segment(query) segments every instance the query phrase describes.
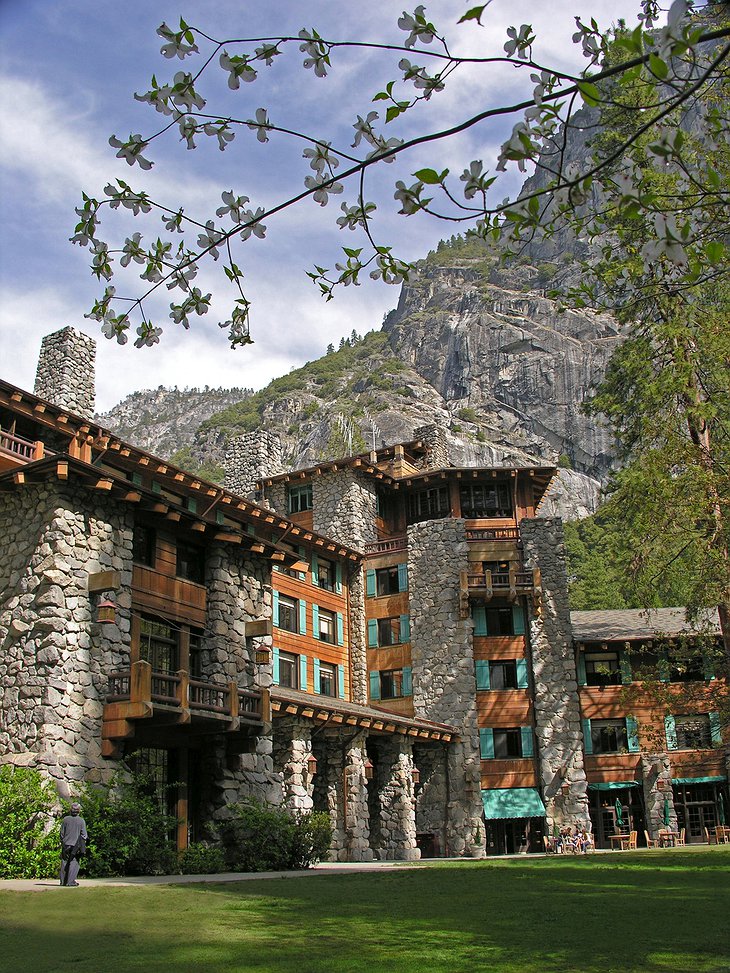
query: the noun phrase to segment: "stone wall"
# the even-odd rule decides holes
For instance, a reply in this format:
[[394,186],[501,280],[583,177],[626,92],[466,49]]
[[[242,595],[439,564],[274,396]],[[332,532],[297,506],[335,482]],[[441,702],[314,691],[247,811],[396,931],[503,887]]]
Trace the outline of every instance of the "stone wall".
[[449,466],[448,443],[446,434],[443,428],[435,424],[429,424],[414,429],[414,439],[420,439],[426,447],[427,451],[421,465],[423,469],[442,469]]
[[313,479],[313,529],[347,546],[362,549],[365,544],[376,540],[376,489],[373,481],[349,469],[336,472],[325,472]]
[[568,598],[566,559],[561,520],[556,517],[521,521],[520,528],[526,565],[541,569],[542,591],[540,602],[529,611],[529,647],[534,685],[534,708],[539,769],[547,815],[548,831],[555,826],[569,825],[590,828],[581,718]]
[[421,856],[416,844],[416,825],[413,774],[413,748],[409,740],[395,737],[379,739],[377,745],[377,759],[374,778],[369,785],[372,792],[370,820],[371,842],[376,857],[381,860],[417,860]]
[[94,340],[69,326],[42,339],[34,389],[36,395],[87,419],[93,419],[95,402],[95,362],[96,344]]
[[460,617],[460,575],[467,565],[467,547],[464,520],[446,519],[429,521],[411,526],[408,530],[409,559],[408,566],[411,612],[411,650],[414,712],[416,716],[453,725],[458,729],[459,737],[449,748],[447,760],[448,790],[446,840],[446,854],[483,856],[484,840],[481,794],[481,771],[471,619]]
[[[56,782],[64,797],[75,782],[106,780],[118,765],[101,759],[101,722],[109,672],[128,664],[131,626],[132,509],[71,485],[26,485],[21,491],[0,495],[0,534],[3,538],[3,557],[0,561],[0,684],[3,702],[0,717],[0,761],[37,766]],[[97,596],[88,593],[88,575],[107,570],[119,571],[122,585],[114,594],[117,622],[101,626],[95,619]]]
[[244,433],[229,440],[225,455],[225,474],[224,485],[226,489],[250,499],[254,498],[256,481],[264,477],[276,475],[284,471],[281,439],[277,434],[261,429],[254,432]]
[[447,822],[445,811],[447,807],[449,787],[448,776],[447,746],[433,745],[417,745],[414,749],[414,762],[420,774],[420,783],[415,787],[416,801],[416,826],[417,834],[432,835],[434,839],[434,852],[436,856],[443,853],[446,846]]
[[[643,793],[646,812],[646,827],[651,837],[655,837],[660,828],[669,827],[672,831],[677,831],[677,817],[673,799],[671,762],[668,753],[642,753],[641,760]],[[665,822],[665,802],[668,806],[669,820]]]
[[349,635],[351,691],[353,701],[363,705],[368,704],[367,636],[366,631],[365,592],[364,575],[362,565],[358,563],[349,568]]

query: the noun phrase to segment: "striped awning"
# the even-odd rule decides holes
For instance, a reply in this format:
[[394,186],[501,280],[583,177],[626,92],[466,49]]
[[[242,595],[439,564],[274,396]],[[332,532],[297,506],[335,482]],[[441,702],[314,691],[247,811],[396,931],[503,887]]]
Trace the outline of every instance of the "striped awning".
[[639,786],[639,782],[634,780],[628,780],[630,781],[604,782],[588,783],[588,789],[599,791],[609,791]]
[[482,789],[481,794],[486,820],[544,817],[546,812],[543,802],[537,790],[533,788],[510,788],[506,789]]

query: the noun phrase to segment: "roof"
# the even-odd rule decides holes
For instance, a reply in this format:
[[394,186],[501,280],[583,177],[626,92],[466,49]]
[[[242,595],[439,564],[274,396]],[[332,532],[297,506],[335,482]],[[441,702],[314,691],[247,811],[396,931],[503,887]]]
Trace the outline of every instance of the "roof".
[[624,641],[666,636],[676,636],[692,634],[720,634],[717,609],[705,609],[694,624],[688,622],[684,606],[658,609],[632,609],[593,611],[572,611],[570,617],[575,641]]

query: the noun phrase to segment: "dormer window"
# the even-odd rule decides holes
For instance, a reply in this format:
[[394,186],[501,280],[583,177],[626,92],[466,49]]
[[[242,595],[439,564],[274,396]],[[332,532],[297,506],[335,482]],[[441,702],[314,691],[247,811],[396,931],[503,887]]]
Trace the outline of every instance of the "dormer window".
[[288,514],[300,513],[312,509],[313,503],[312,488],[312,484],[308,483],[289,487],[287,500]]

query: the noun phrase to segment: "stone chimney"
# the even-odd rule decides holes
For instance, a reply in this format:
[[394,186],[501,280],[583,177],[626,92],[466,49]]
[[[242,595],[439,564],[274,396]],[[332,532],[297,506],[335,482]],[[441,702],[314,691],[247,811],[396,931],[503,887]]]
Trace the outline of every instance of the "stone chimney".
[[42,340],[34,388],[34,394],[49,401],[55,405],[88,419],[93,419],[95,406],[95,361],[96,343],[94,339],[70,327],[45,336]]
[[249,499],[257,499],[254,495],[256,481],[267,476],[272,476],[284,472],[282,443],[278,434],[261,430],[244,433],[230,440],[227,447],[225,457],[225,474],[224,485],[226,489]]
[[414,429],[414,439],[420,439],[426,448],[426,454],[421,463],[421,468],[429,470],[443,469],[449,466],[448,446],[445,431],[435,424],[429,424]]

